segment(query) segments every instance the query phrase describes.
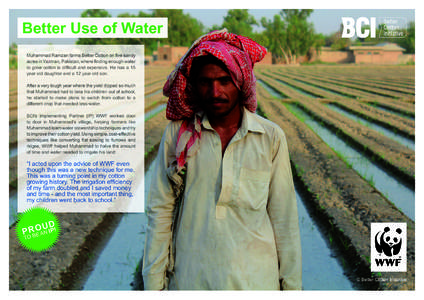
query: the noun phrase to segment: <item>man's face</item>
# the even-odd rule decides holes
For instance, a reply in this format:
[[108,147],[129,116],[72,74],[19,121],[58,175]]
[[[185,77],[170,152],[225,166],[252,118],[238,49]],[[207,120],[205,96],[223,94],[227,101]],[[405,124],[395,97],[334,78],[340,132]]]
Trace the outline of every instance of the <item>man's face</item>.
[[199,98],[201,106],[209,116],[215,117],[224,117],[230,115],[237,109],[240,109],[239,91],[233,82],[229,73],[219,66],[214,64],[207,64],[201,68],[196,81],[196,88]]

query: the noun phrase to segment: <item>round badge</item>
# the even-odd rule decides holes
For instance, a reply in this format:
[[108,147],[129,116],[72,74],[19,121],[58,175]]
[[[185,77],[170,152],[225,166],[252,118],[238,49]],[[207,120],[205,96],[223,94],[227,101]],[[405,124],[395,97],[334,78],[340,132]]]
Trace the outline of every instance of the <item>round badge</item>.
[[61,231],[60,224],[55,214],[45,208],[35,207],[36,208],[31,208],[22,213],[18,218],[16,229],[17,236],[22,246],[28,250],[36,252],[40,252],[48,250],[54,246],[58,239]]

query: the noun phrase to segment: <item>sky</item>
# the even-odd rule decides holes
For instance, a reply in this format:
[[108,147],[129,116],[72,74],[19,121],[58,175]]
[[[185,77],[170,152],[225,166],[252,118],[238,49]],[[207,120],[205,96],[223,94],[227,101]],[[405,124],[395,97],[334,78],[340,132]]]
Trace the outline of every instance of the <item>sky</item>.
[[[351,17],[355,18],[362,17],[376,17],[378,22],[379,18],[387,17],[398,18],[403,18],[408,23],[415,20],[415,9],[315,9],[308,20],[313,23],[317,33],[321,33],[327,35],[337,31],[341,23],[341,17]],[[81,17],[81,12],[85,9],[14,9],[9,11],[9,25],[10,31],[9,40],[9,44],[14,42],[22,44],[29,43],[73,43],[73,40],[57,39],[48,39],[48,41],[29,39],[17,39],[16,34],[16,27],[17,17]],[[221,25],[224,17],[227,13],[228,9],[184,9],[184,12],[201,21],[206,28],[210,28],[213,25]],[[249,13],[254,16],[259,24],[262,17],[272,19],[274,15],[278,14],[283,7],[279,7],[275,4],[273,9],[249,9]],[[150,11],[146,9],[105,9],[114,17],[125,12],[136,15],[141,10],[148,12]],[[261,30],[261,27],[253,26],[256,31]]]

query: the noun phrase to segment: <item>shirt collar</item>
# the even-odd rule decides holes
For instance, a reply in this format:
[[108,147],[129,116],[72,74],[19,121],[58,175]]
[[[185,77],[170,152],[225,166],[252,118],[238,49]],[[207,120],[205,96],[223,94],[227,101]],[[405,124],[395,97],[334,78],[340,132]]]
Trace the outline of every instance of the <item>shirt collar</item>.
[[265,133],[265,130],[261,123],[259,123],[256,119],[255,114],[249,111],[245,108],[244,107],[244,112],[243,116],[242,127],[244,122],[248,131],[260,133]]
[[[265,133],[265,130],[263,126],[258,122],[255,119],[254,113],[253,113],[249,111],[245,108],[243,108],[243,115],[242,122],[241,126],[238,131],[239,132],[244,136],[248,131],[253,132],[261,133]],[[213,130],[213,129],[209,122],[208,118],[206,114],[202,112],[197,112],[198,116],[202,117],[202,126],[206,129]]]

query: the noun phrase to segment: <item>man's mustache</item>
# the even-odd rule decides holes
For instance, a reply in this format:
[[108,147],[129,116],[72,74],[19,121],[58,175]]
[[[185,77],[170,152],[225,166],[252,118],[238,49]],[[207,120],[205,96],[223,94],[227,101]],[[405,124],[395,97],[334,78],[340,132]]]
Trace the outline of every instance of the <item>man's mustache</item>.
[[222,98],[210,98],[206,99],[207,104],[208,103],[219,102],[225,102],[225,103],[229,102],[228,99]]

